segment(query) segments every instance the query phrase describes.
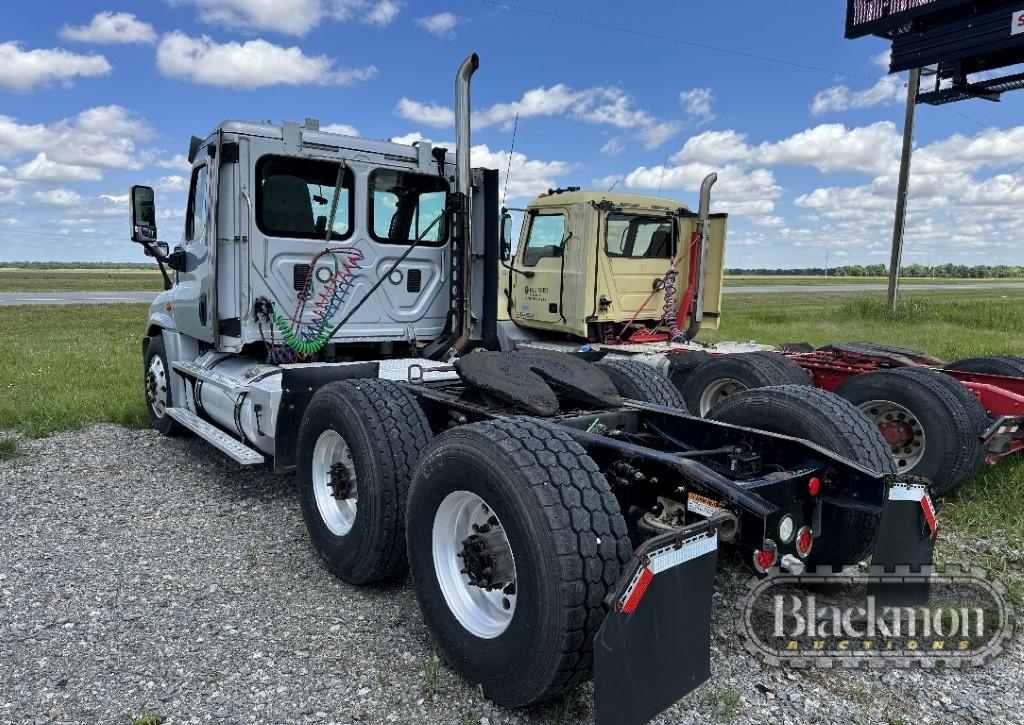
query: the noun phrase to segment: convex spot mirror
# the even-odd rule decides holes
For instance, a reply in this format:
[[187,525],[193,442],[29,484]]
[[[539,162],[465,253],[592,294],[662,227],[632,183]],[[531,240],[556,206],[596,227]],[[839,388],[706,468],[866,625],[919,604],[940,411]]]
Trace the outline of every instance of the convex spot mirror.
[[502,219],[500,243],[500,256],[502,261],[507,261],[511,259],[511,237],[513,228],[512,225],[513,222],[511,214],[506,211],[502,213]]
[[132,241],[142,243],[151,243],[156,241],[157,235],[155,201],[154,191],[151,187],[135,185],[131,187],[129,196],[130,206],[130,217],[132,233],[131,237]]

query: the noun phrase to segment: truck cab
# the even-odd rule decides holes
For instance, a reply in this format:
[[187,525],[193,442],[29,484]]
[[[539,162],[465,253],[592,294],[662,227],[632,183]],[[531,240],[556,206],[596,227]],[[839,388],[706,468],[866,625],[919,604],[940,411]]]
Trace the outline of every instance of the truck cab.
[[[574,188],[543,193],[526,208],[518,244],[507,273],[507,313],[516,326],[598,342],[620,334],[627,322],[647,326],[659,325],[669,312],[674,317],[685,293],[693,264],[698,215],[680,202],[659,197],[609,192],[588,192]],[[704,277],[704,327],[717,328],[720,307],[727,219],[726,214],[710,215]],[[673,270],[678,281],[666,290],[666,274]],[[666,312],[666,291],[676,296]]]

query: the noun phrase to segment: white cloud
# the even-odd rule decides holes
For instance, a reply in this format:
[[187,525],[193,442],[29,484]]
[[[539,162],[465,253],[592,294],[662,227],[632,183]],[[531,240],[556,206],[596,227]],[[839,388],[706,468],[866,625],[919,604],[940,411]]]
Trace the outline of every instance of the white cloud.
[[390,24],[397,16],[403,4],[394,0],[327,0],[328,12],[335,20],[344,21],[357,19],[364,24],[382,26]]
[[179,175],[171,175],[162,177],[155,182],[153,186],[156,190],[166,192],[182,192],[188,190],[190,181],[188,177]]
[[389,24],[396,18],[400,11],[401,5],[394,0],[380,0],[374,3],[364,17],[363,21],[368,24],[380,26],[385,26]]
[[59,35],[66,39],[81,42],[103,44],[151,44],[156,42],[156,34],[151,24],[139,20],[131,13],[103,11],[94,16],[89,24],[84,26],[64,26]]
[[161,168],[172,169],[182,171],[191,169],[191,165],[185,155],[181,154],[177,154],[169,159],[158,160],[155,165]]
[[531,199],[540,193],[557,186],[559,177],[568,173],[573,169],[573,165],[565,161],[542,161],[528,158],[524,153],[512,152],[510,170],[506,175],[509,165],[509,154],[507,150],[491,151],[487,145],[472,146],[471,153],[472,165],[499,169],[503,188],[507,186],[506,199],[527,198]]
[[416,19],[416,24],[428,32],[446,38],[451,38],[455,36],[455,29],[459,24],[459,19],[454,13],[445,12]]
[[865,90],[855,92],[845,85],[838,85],[819,92],[812,101],[810,107],[811,113],[816,116],[832,112],[839,112],[855,109],[869,108],[881,104],[900,101],[906,99],[906,91],[905,86],[887,77],[881,79],[873,86]]
[[16,174],[19,179],[29,181],[94,181],[102,178],[102,172],[97,168],[58,163],[48,158],[46,153],[40,152],[30,161],[18,167]]
[[38,87],[45,87],[56,81],[69,86],[74,77],[95,77],[109,74],[113,68],[102,55],[81,55],[61,48],[45,49],[23,50],[17,41],[0,43],[0,87],[19,93],[27,93]]
[[[503,123],[507,128],[517,116],[522,119],[540,116],[566,115],[589,123],[609,125],[621,130],[632,130],[648,149],[655,148],[680,131],[678,122],[660,120],[645,110],[637,108],[631,96],[620,88],[609,86],[596,87],[577,91],[563,84],[527,90],[518,101],[494,104],[473,114],[473,124],[480,128]],[[454,124],[454,112],[447,106],[424,103],[403,97],[396,108],[397,115],[416,122],[436,127],[446,127]]]
[[780,216],[764,216],[754,220],[755,225],[767,228],[779,228],[785,226],[785,219]]
[[712,108],[712,104],[714,100],[714,91],[710,88],[696,88],[680,93],[680,101],[688,114],[693,119],[702,123],[712,121],[715,117]]
[[49,125],[38,124],[30,125],[21,124],[13,117],[0,115],[0,159],[17,157],[29,153],[36,154],[43,152],[49,160],[63,164],[133,170],[142,166],[136,154],[136,143],[150,135],[151,131],[147,122],[118,106],[102,106],[85,110],[73,118],[65,119]]
[[294,35],[303,35],[318,25],[324,13],[323,3],[319,0],[171,0],[179,4],[191,4],[198,8],[201,21],[208,23],[221,25],[229,28],[265,30]]
[[702,181],[709,173],[719,172],[719,181],[714,188],[714,204],[720,209],[736,215],[767,215],[775,210],[775,202],[782,194],[782,187],[778,185],[771,170],[761,168],[748,171],[738,166],[717,167],[699,163],[690,163],[682,165],[668,167],[660,165],[649,168],[640,166],[625,176],[624,185],[628,188],[651,190],[680,190],[692,195],[696,193]]
[[84,198],[77,192],[62,188],[58,188],[46,191],[38,191],[32,194],[32,198],[43,204],[64,207],[70,207],[79,205],[84,202]]
[[343,135],[356,137],[360,136],[359,131],[353,126],[346,124],[335,123],[326,125],[320,127],[321,131]]
[[202,84],[245,89],[252,89],[279,84],[298,85],[346,85],[376,77],[376,67],[343,69],[335,68],[335,62],[325,56],[307,56],[297,47],[285,48],[261,39],[220,44],[205,36],[193,38],[178,31],[164,35],[157,49],[157,64],[164,76],[188,79]]
[[605,155],[612,156],[617,155],[625,149],[624,145],[618,137],[612,137],[601,147],[600,152]]
[[411,132],[404,135],[389,138],[391,142],[408,145],[421,141],[428,140],[419,132]]

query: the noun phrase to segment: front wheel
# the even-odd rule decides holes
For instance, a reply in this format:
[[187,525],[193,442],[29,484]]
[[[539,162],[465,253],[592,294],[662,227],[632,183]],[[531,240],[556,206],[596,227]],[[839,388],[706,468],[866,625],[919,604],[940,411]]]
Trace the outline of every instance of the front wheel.
[[150,339],[145,351],[144,360],[145,375],[144,380],[147,409],[152,427],[163,435],[170,436],[178,436],[184,434],[187,430],[165,413],[167,409],[173,406],[171,386],[171,371],[168,361],[162,334]]
[[423,454],[410,491],[407,537],[411,573],[420,608],[444,656],[467,680],[481,684],[485,695],[499,705],[514,707],[534,705],[559,697],[592,673],[593,639],[605,616],[604,600],[632,555],[628,534],[615,497],[594,462],[568,434],[533,421],[512,419],[465,425],[442,434]]

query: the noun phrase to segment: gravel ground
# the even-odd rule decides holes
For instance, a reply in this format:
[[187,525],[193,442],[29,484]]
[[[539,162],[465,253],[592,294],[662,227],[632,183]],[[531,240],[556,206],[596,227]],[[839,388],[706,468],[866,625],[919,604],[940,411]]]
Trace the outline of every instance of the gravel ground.
[[[349,587],[324,571],[310,553],[291,478],[241,469],[195,439],[164,439],[154,433],[104,425],[26,443],[21,457],[0,464],[0,723],[130,723],[143,712],[166,717],[166,723],[589,723],[593,718],[589,685],[578,689],[560,707],[513,712],[494,707],[438,660],[408,585],[364,588]],[[661,717],[660,723],[753,722],[1024,722],[1024,650],[1020,634],[1005,654],[985,668],[963,672],[794,672],[769,669],[737,646],[728,610],[744,578],[738,566],[725,566],[715,598],[723,612],[713,623],[712,680]]]

